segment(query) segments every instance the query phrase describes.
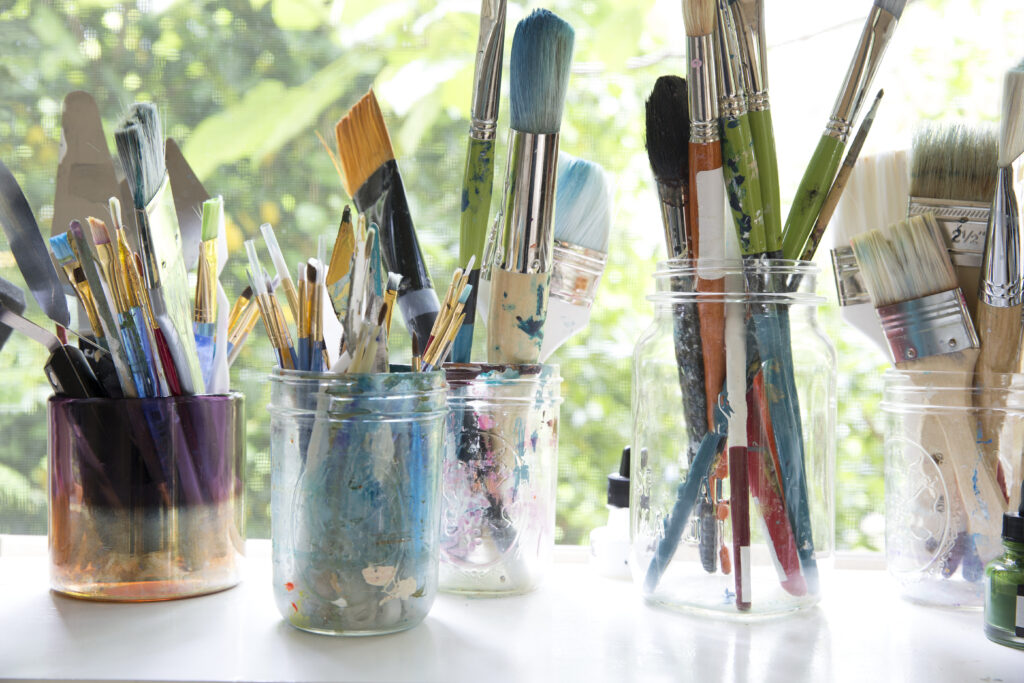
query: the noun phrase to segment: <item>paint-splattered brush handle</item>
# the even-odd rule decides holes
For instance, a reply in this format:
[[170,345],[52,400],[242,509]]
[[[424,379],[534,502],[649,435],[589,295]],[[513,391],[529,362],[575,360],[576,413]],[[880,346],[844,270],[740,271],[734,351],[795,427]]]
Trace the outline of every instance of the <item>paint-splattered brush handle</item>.
[[489,307],[487,353],[489,363],[533,364],[538,362],[542,346],[544,327],[547,314],[550,279],[550,271],[543,273],[514,273],[498,268],[492,272],[491,301]]
[[723,170],[732,217],[738,234],[740,246],[743,256],[767,253],[766,231],[759,171],[755,158],[753,140],[748,114],[738,116],[726,115],[720,117],[722,136]]
[[784,259],[798,259],[803,252],[817,218],[840,165],[845,145],[839,140],[824,134],[820,140],[802,179],[786,222],[782,247]]
[[750,111],[748,117],[754,147],[754,151],[759,178],[764,217],[766,246],[768,253],[775,253],[782,249],[782,225],[780,191],[777,155],[772,119],[770,110],[766,110]]
[[459,262],[464,265],[474,255],[477,267],[471,271],[469,282],[473,287],[464,307],[465,321],[456,338],[451,353],[451,362],[470,362],[474,326],[479,288],[479,268],[483,260],[483,254],[488,232],[494,170],[494,140],[479,140],[470,136],[468,146],[461,201],[460,238],[460,249]]

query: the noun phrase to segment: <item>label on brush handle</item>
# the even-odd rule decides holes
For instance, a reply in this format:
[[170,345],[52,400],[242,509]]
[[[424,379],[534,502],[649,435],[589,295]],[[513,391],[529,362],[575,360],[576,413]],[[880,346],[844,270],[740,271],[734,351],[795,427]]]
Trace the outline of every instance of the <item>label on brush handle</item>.
[[725,191],[724,177],[721,167],[712,170],[699,172],[695,175],[698,216],[699,253],[698,268],[698,276],[703,279],[718,279],[724,276],[721,269],[700,265],[705,259],[716,262],[720,262],[725,259],[724,223]]
[[937,223],[942,230],[951,259],[955,266],[980,268],[982,264],[985,240],[991,207],[989,203],[985,203],[915,197],[910,197],[908,209],[908,218],[929,213],[934,215]]

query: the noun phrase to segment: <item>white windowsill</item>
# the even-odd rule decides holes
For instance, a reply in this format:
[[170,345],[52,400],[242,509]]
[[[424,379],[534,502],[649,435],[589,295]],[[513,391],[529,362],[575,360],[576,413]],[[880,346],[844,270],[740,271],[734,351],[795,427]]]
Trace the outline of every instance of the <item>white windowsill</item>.
[[[959,612],[916,607],[898,599],[895,583],[884,571],[850,569],[848,555],[835,563],[846,568],[823,571],[824,600],[818,608],[784,618],[743,623],[678,614],[646,606],[630,583],[598,577],[585,563],[587,549],[560,547],[555,568],[538,591],[526,596],[486,600],[440,595],[424,623],[402,634],[370,638],[332,638],[301,633],[282,622],[272,599],[268,541],[250,541],[245,580],[236,588],[212,596],[151,604],[101,604],[65,598],[49,592],[44,537],[4,537],[0,541],[0,676],[32,680],[136,680],[215,681],[244,680],[361,681],[647,680],[911,681],[1020,680],[1024,654],[985,640],[980,612]],[[878,566],[878,556],[863,558]]]

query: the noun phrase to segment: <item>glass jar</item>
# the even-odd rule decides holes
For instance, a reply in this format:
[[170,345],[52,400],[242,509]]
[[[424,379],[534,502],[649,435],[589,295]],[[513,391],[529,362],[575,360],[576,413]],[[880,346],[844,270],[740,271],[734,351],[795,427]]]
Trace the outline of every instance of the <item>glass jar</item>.
[[518,595],[535,589],[550,566],[554,545],[558,436],[561,379],[557,365],[529,365],[446,364],[449,414],[443,478],[441,589],[445,591],[480,596]]
[[440,468],[443,455],[446,387],[442,371],[418,373],[395,367],[393,372],[350,376],[275,369],[271,376],[271,484],[273,587],[277,607],[289,624],[303,630],[330,635],[375,635],[408,629],[423,621],[431,606],[437,590]]
[[137,399],[75,399],[55,396],[48,400],[49,434],[49,535],[50,579],[53,590],[75,597],[113,601],[156,601],[200,595],[229,588],[240,582],[245,533],[244,484],[245,458],[244,397],[236,394]]
[[824,299],[814,294],[817,268],[813,263],[776,260],[676,260],[660,263],[655,275],[655,319],[635,345],[633,380],[633,446],[631,486],[632,572],[647,602],[678,609],[731,615],[780,613],[814,605],[820,598],[817,562],[831,554],[834,534],[834,481],[836,357],[831,344],[816,322],[816,308]]
[[885,478],[886,554],[888,570],[900,583],[903,597],[918,604],[977,609],[983,605],[985,564],[1003,552],[1000,539],[1002,514],[1008,509],[1006,483],[1021,480],[1021,454],[1024,450],[1024,375],[998,375],[989,389],[974,388],[974,372],[892,371],[886,371],[882,408],[886,416]]

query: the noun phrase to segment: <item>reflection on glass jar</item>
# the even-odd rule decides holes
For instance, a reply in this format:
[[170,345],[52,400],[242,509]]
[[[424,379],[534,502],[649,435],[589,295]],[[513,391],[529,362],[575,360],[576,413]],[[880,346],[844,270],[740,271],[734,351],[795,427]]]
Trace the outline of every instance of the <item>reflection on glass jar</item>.
[[374,635],[409,629],[424,620],[436,596],[438,564],[439,490],[446,407],[445,380],[442,372],[334,375],[274,369],[271,379],[271,491],[274,595],[281,615],[292,625],[303,630],[332,635]]
[[243,395],[237,394],[138,399],[75,399],[56,397],[49,399],[49,539],[51,588],[75,597],[117,601],[154,601],[201,595],[232,587],[240,581],[245,531],[244,488],[245,446]]
[[648,602],[674,608],[736,615],[781,613],[815,604],[820,596],[818,561],[830,555],[833,543],[836,360],[832,346],[818,326],[814,312],[823,299],[813,294],[816,266],[805,262],[762,260],[737,261],[675,260],[660,264],[656,273],[655,320],[635,344],[633,384],[632,559],[634,579]]
[[449,414],[443,481],[441,588],[447,591],[485,596],[525,593],[535,588],[551,563],[554,541],[559,406],[561,378],[556,365],[508,365],[449,364],[445,366],[449,385]]
[[886,455],[886,565],[900,583],[903,596],[911,601],[938,606],[980,608],[983,601],[984,566],[1001,552],[1000,533],[1003,513],[1017,503],[1008,500],[1007,483],[1021,480],[1021,455],[1024,445],[1024,375],[996,376],[989,389],[974,388],[974,373],[902,371],[891,370],[886,373],[883,409],[887,416]]

